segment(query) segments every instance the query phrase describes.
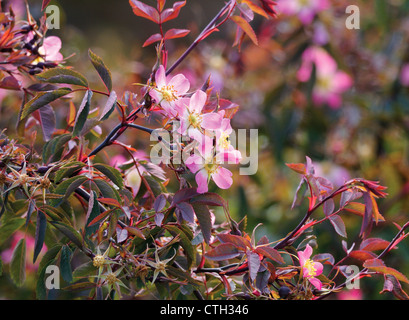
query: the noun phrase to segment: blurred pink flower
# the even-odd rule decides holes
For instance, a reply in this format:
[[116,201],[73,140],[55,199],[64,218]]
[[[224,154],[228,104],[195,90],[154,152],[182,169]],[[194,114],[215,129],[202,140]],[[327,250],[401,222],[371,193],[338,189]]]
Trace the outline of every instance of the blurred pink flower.
[[33,259],[35,244],[35,238],[20,231],[17,231],[12,238],[10,247],[2,252],[1,253],[1,258],[5,264],[9,264],[12,258],[13,252],[18,242],[22,239],[26,238],[26,269],[33,272],[37,270],[38,266],[42,256],[47,250],[47,246],[44,244],[35,264],[33,264]]
[[408,87],[409,85],[409,63],[405,64],[404,64],[401,70],[400,75],[400,81],[403,86]]
[[319,163],[314,163],[314,167],[316,176],[323,177],[327,179],[333,183],[334,187],[338,187],[344,184],[344,183],[352,178],[350,174],[347,169],[341,166],[328,162],[323,162]]
[[312,253],[312,249],[310,245],[307,245],[305,250],[303,251],[299,251],[297,252],[300,264],[302,268],[302,274],[304,278],[305,278],[314,286],[319,290],[322,288],[322,284],[320,280],[314,277],[321,275],[323,271],[323,265],[319,262],[314,262],[314,261],[310,259]]
[[348,290],[344,290],[338,293],[337,294],[337,298],[340,300],[362,300],[363,296],[362,291],[359,289],[352,289]]
[[297,15],[302,23],[306,25],[310,24],[313,20],[315,15],[320,12],[327,9],[329,6],[329,0],[280,0],[277,4],[278,11],[283,14],[288,15]]
[[342,102],[341,94],[347,90],[352,86],[353,82],[352,78],[344,72],[338,69],[336,61],[323,49],[319,47],[314,46],[306,49],[302,56],[302,64],[297,73],[298,80],[305,82],[309,80],[312,74],[313,65],[315,65],[316,75],[316,82],[313,89],[312,96],[314,103],[320,105],[326,103],[332,108],[339,108]]

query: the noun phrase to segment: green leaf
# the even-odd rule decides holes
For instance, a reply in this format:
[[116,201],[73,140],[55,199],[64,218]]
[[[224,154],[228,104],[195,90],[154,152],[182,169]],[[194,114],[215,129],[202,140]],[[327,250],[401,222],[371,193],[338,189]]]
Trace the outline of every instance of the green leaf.
[[64,181],[58,185],[54,192],[55,194],[59,194],[63,196],[63,199],[59,200],[53,199],[50,203],[51,205],[56,207],[60,204],[61,204],[62,200],[66,199],[79,187],[86,181],[89,179],[85,176],[75,176],[73,177],[68,179]]
[[70,246],[64,245],[61,250],[60,263],[61,275],[64,280],[69,283],[73,281],[73,277],[71,265],[72,252],[69,247]]
[[184,231],[173,225],[165,225],[164,228],[170,232],[174,237],[179,237],[180,239],[180,243],[185,252],[187,258],[188,266],[188,270],[195,262],[196,258],[196,254],[192,244],[191,243],[191,239],[186,235]]
[[45,216],[44,213],[39,210],[38,209],[37,214],[36,230],[35,235],[35,245],[33,258],[33,262],[34,264],[36,260],[43,247],[46,229],[47,221]]
[[58,221],[51,221],[50,223],[63,234],[76,245],[81,249],[83,248],[82,239],[80,235],[75,229],[68,225]]
[[86,218],[85,234],[86,236],[90,236],[91,235],[97,231],[99,226],[97,224],[93,225],[94,226],[88,225],[100,214],[100,210],[97,198],[97,195],[95,191],[92,191],[90,195],[90,196]]
[[88,81],[84,76],[77,72],[71,69],[60,67],[49,69],[42,72],[36,76],[39,80],[50,83],[69,84],[77,85],[84,87],[88,87]]
[[112,88],[112,78],[111,73],[104,63],[101,58],[94,53],[89,49],[88,54],[91,61],[94,67],[98,73],[105,85],[109,92],[111,92]]
[[10,266],[10,271],[11,277],[13,281],[18,287],[22,286],[25,280],[26,276],[26,244],[25,239],[21,239],[17,244],[13,252],[13,253]]
[[74,128],[72,134],[72,136],[78,136],[81,132],[82,128],[83,128],[89,114],[91,100],[93,93],[91,90],[87,90],[84,96],[80,106],[77,112],[77,115],[75,121]]
[[101,172],[102,173],[107,177],[116,185],[121,189],[123,189],[124,188],[122,175],[121,174],[118,170],[112,167],[105,164],[97,163],[99,164],[94,164],[94,168]]
[[58,135],[50,140],[44,145],[43,152],[42,154],[44,163],[59,161],[60,160],[65,147],[66,147],[67,143],[71,140],[71,135],[67,133],[67,134]]
[[32,99],[26,103],[23,107],[21,114],[20,119],[21,120],[25,119],[26,117],[38,109],[56,100],[61,97],[66,95],[72,92],[73,91],[69,88],[61,88],[59,89],[50,91],[40,92]]
[[21,218],[13,218],[4,223],[0,228],[0,245],[1,245],[11,237],[14,232],[15,232],[22,227],[25,223],[25,219]]
[[[85,166],[85,163],[79,161],[75,161],[67,164],[61,167],[55,174],[54,181],[55,183],[59,183],[63,178],[72,176],[74,173],[80,170]],[[69,133],[68,136],[70,136]]]

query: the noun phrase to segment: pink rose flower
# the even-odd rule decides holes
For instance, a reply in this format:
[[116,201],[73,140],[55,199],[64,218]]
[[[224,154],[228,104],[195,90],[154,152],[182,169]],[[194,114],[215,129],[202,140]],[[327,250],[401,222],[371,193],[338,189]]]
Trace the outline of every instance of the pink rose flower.
[[301,22],[305,25],[310,24],[313,20],[315,15],[320,12],[327,9],[329,6],[328,0],[281,0],[277,3],[279,12],[280,12],[286,15],[297,15]]
[[308,280],[311,284],[319,290],[322,288],[322,284],[320,280],[314,277],[321,275],[323,271],[323,265],[310,259],[312,253],[312,249],[310,245],[307,245],[305,250],[303,251],[299,251],[297,252],[300,264],[302,268],[302,276]]
[[189,81],[183,74],[178,74],[171,78],[166,76],[165,68],[161,65],[156,72],[155,75],[156,88],[149,91],[150,96],[153,98],[156,103],[160,105],[167,114],[172,117],[177,117],[177,104],[180,103],[180,99],[186,94],[190,87]]
[[203,114],[202,111],[206,103],[207,97],[206,93],[200,90],[199,90],[194,93],[190,99],[184,99],[183,105],[179,105],[180,127],[178,131],[182,134],[186,134],[190,137],[202,131],[202,129],[209,130],[214,130],[220,128],[222,120],[224,113],[216,113],[212,112]]
[[305,82],[309,80],[311,76],[313,64],[316,66],[316,82],[313,89],[312,96],[313,102],[319,105],[326,103],[332,108],[339,108],[342,102],[342,93],[349,89],[353,83],[352,78],[344,72],[338,69],[337,64],[333,58],[323,49],[319,47],[310,47],[305,50],[302,56],[303,63],[297,73],[298,80]]
[[225,168],[220,165],[223,161],[220,153],[216,153],[214,156],[214,149],[212,149],[204,156],[196,154],[192,154],[185,162],[186,165],[191,172],[195,174],[195,180],[198,186],[197,191],[199,193],[204,193],[208,191],[208,184],[211,178],[215,182],[218,187],[222,189],[226,189],[230,188],[233,182],[232,177],[232,172]]

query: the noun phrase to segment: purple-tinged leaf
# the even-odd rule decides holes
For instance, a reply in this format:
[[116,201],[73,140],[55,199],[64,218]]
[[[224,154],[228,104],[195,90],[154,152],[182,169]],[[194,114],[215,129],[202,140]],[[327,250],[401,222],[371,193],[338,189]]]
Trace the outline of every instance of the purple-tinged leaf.
[[279,252],[275,249],[271,247],[265,246],[261,246],[263,247],[257,247],[254,251],[264,256],[265,257],[277,262],[281,264],[284,264],[284,261],[282,257]]
[[372,201],[369,193],[365,192],[363,195],[364,202],[365,206],[365,211],[362,222],[361,227],[360,233],[360,237],[365,238],[370,231],[372,226],[372,211],[373,213],[372,206]]
[[293,209],[301,204],[304,199],[306,193],[308,189],[308,184],[305,178],[303,177],[300,182],[297,188],[294,198],[291,208],[292,209]]
[[203,205],[193,204],[193,208],[199,223],[200,228],[202,232],[204,239],[206,243],[210,243],[212,229],[213,227],[211,218],[211,214],[207,206]]
[[39,115],[38,119],[42,128],[43,135],[44,141],[49,141],[52,137],[54,131],[56,127],[56,119],[55,114],[53,108],[49,105],[47,104],[38,110],[38,115]]
[[409,300],[409,297],[407,293],[403,290],[401,285],[399,281],[396,278],[396,277],[390,274],[388,274],[384,276],[385,281],[384,283],[383,290],[379,293],[389,292],[393,293],[395,297],[399,299],[400,300]]
[[158,211],[155,215],[154,219],[155,223],[158,227],[161,227],[164,217],[164,214],[159,212]]
[[164,194],[160,194],[155,200],[153,205],[155,212],[160,212],[166,205],[166,198]]
[[374,251],[387,249],[386,248],[389,246],[390,242],[379,238],[368,238],[364,240],[363,240],[360,246],[360,250]]
[[327,200],[323,203],[323,211],[325,215],[326,216],[328,217],[329,216],[334,212],[335,206],[334,202],[332,198],[331,198]]
[[258,254],[251,251],[247,251],[246,253],[248,261],[249,275],[250,279],[253,281],[254,281],[257,275],[258,271],[260,267],[260,259]]
[[313,257],[313,261],[318,262],[320,262],[324,264],[328,264],[333,265],[335,264],[335,260],[333,256],[334,255],[332,255],[328,253],[320,253],[322,254],[318,254]]
[[237,248],[233,245],[229,243],[223,243],[205,253],[205,257],[210,260],[217,261],[221,261],[231,259],[238,257],[240,253]]
[[220,241],[224,243],[230,243],[234,245],[238,248],[242,249],[244,251],[252,247],[250,242],[246,239],[240,236],[229,234],[218,234],[217,236]]
[[120,243],[124,242],[128,237],[128,233],[127,229],[123,229],[119,227],[117,227],[116,230],[117,242]]
[[173,207],[177,204],[183,202],[188,201],[195,196],[198,195],[196,188],[189,188],[185,189],[182,189],[178,191],[174,194],[171,206]]
[[15,77],[10,75],[3,78],[0,82],[0,88],[10,90],[20,90],[21,88],[21,82],[16,79]]
[[176,205],[176,206],[180,211],[182,218],[186,221],[190,223],[194,223],[194,210],[191,204],[190,204],[186,202],[183,202]]
[[329,217],[330,222],[334,228],[337,233],[341,236],[345,238],[347,238],[347,235],[345,225],[342,219],[339,215],[334,215]]

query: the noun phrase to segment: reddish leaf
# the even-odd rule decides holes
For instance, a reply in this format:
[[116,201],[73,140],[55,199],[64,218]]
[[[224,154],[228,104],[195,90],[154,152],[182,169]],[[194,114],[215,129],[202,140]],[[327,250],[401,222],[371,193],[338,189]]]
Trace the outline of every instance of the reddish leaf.
[[255,45],[258,45],[258,40],[256,35],[254,31],[250,25],[245,19],[240,16],[233,16],[229,18],[236,23],[238,27],[244,31],[249,37]]
[[207,258],[211,260],[218,261],[226,260],[236,258],[240,253],[237,248],[233,245],[229,243],[223,243],[209,251],[205,254],[206,258]]
[[373,251],[386,249],[389,244],[389,242],[385,240],[378,238],[368,238],[363,241],[360,246],[360,250]]
[[112,205],[119,208],[120,207],[121,207],[120,203],[115,199],[109,198],[99,198],[98,201],[104,204],[111,205]]
[[186,202],[182,202],[182,203],[176,205],[178,209],[179,209],[183,219],[188,222],[193,223],[194,223],[194,210],[191,204],[190,204]]
[[0,82],[0,88],[11,90],[20,90],[21,88],[21,82],[16,79],[15,77],[10,75],[3,78]]
[[144,41],[143,47],[145,47],[151,44],[162,40],[162,35],[158,33],[151,35],[145,42]]
[[156,9],[137,0],[130,0],[129,2],[132,8],[135,15],[148,19],[156,23],[159,23],[159,13]]
[[173,29],[170,29],[165,33],[164,38],[166,40],[168,39],[181,38],[187,35],[190,31],[191,30],[183,29],[177,29],[171,28]]
[[182,7],[185,6],[186,2],[186,0],[185,1],[181,1],[177,2],[174,3],[172,8],[167,9],[163,11],[160,15],[160,19],[161,23],[163,23],[172,19],[175,19],[179,14]]
[[261,246],[263,247],[257,247],[254,251],[264,256],[265,257],[282,264],[284,263],[284,261],[279,252],[275,249],[271,247],[265,246]]
[[394,276],[397,280],[402,281],[409,284],[409,281],[406,276],[401,273],[398,271],[390,267],[385,266],[385,265],[382,260],[378,259],[372,259],[364,262],[363,266],[369,269],[369,270],[384,274],[385,275],[390,275]]
[[306,173],[306,168],[305,164],[301,163],[286,163],[286,166],[293,170],[294,171],[300,174],[305,175]]
[[373,253],[368,251],[360,250],[355,250],[349,253],[349,257],[362,261],[370,260],[375,258],[377,256]]
[[221,242],[226,243],[230,243],[243,250],[246,250],[247,248],[251,248],[251,246],[250,242],[246,239],[240,236],[228,234],[220,234],[217,236]]
[[161,12],[162,12],[163,9],[165,5],[166,1],[167,0],[158,0],[157,3],[158,7],[158,11]]
[[144,239],[145,239],[145,237],[140,229],[136,227],[131,227],[129,226],[124,228],[131,234],[134,235],[139,238]]
[[251,279],[253,282],[256,277],[259,269],[260,267],[260,258],[258,254],[251,251],[247,251],[246,256],[247,254],[248,262],[248,266],[250,279]]
[[403,290],[399,281],[392,275],[385,275],[385,280],[383,289],[380,293],[388,292],[392,292],[396,298],[397,298],[401,300],[409,300],[409,297],[407,293]]
[[42,11],[47,7],[51,0],[43,0],[41,10]]

